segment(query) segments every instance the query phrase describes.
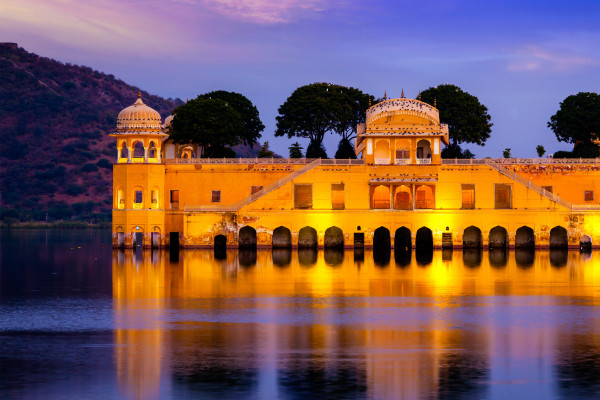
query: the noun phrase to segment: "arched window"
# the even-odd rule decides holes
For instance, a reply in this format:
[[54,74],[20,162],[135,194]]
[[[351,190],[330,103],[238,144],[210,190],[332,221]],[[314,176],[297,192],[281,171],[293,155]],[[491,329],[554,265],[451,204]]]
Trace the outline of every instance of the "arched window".
[[122,187],[118,187],[116,193],[116,203],[115,208],[120,209],[124,209],[125,207],[125,203],[124,192]]
[[133,208],[139,209],[144,208],[143,195],[143,191],[142,187],[136,186],[133,190]]
[[128,159],[128,151],[127,146],[125,141],[123,141],[122,144],[120,151],[120,158],[122,158],[126,160]]
[[149,158],[153,159],[157,157],[157,153],[156,146],[154,141],[151,141],[150,144],[148,152],[148,158],[151,159]]
[[417,149],[416,153],[417,163],[420,164],[429,164],[431,161],[431,149],[430,142],[427,140],[423,139],[417,142]]
[[380,185],[372,189],[372,193],[371,208],[374,209],[390,209],[390,191],[388,186]]
[[376,143],[374,156],[375,160],[375,164],[390,164],[390,149],[389,144],[387,140],[378,140]]
[[403,210],[412,210],[412,196],[411,191],[409,187],[405,185],[401,185],[395,189],[394,204],[394,209]]
[[141,141],[137,141],[134,145],[133,154],[133,158],[142,159],[144,158],[145,153],[143,144]]
[[154,209],[158,209],[159,207],[159,189],[155,187],[155,188],[152,189],[151,194],[151,208]]
[[435,197],[434,186],[423,185],[418,187],[417,188],[415,194],[415,209],[431,209],[435,208]]

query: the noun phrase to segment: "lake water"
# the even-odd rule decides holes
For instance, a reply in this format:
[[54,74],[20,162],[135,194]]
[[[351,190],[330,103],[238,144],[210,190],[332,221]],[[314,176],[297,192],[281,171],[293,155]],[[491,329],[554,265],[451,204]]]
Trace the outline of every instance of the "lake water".
[[168,251],[112,250],[109,231],[85,231],[3,230],[1,234],[0,295],[0,399],[110,399],[215,398],[222,399],[393,398],[474,398],[478,399],[589,398],[600,397],[600,252],[473,252],[387,253],[270,251],[213,253],[205,250],[184,250],[173,256]]

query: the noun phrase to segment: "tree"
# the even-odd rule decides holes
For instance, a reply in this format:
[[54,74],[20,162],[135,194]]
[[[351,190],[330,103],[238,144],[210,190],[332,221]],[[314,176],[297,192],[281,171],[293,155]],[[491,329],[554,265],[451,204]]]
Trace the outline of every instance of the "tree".
[[307,151],[307,157],[325,153],[322,144],[326,132],[341,134],[342,139],[350,140],[357,124],[364,121],[365,113],[369,103],[369,99],[374,100],[372,96],[363,93],[357,89],[326,83],[315,83],[298,87],[278,109],[277,126],[275,136],[302,137],[311,139]]
[[471,159],[475,157],[475,156],[470,150],[466,149],[463,150],[460,146],[451,143],[443,149],[441,153],[442,158],[451,159],[449,158],[466,159]]
[[505,148],[503,151],[503,158],[511,158],[511,148]]
[[302,158],[303,156],[302,151],[302,147],[298,142],[294,142],[288,149],[289,149],[289,158]]
[[337,152],[335,154],[335,158],[338,159],[356,159],[356,155],[355,152],[354,147],[348,139],[344,138],[342,138],[339,143],[338,146]]
[[536,148],[536,150],[538,157],[543,157],[546,152],[546,151],[543,145],[538,145]]
[[306,158],[328,158],[327,154],[322,144],[318,144],[315,142],[311,141],[308,146],[307,149],[306,154]]
[[227,104],[239,113],[244,127],[238,134],[244,144],[251,146],[256,143],[265,127],[260,119],[258,110],[257,109],[250,100],[243,95],[235,92],[229,92],[220,90],[211,92],[198,96],[199,99],[217,99],[225,101]]
[[174,142],[182,144],[195,143],[204,147],[204,156],[211,157],[218,157],[217,153],[222,153],[226,147],[239,144],[242,140],[238,134],[245,128],[240,113],[221,99],[209,99],[197,98],[177,107],[173,112],[174,117],[167,131]]
[[588,143],[597,138],[600,133],[600,94],[589,92],[581,92],[575,95],[570,95],[561,102],[559,110],[551,117],[548,126],[555,134],[558,140],[570,143],[574,143],[581,142]]
[[449,137],[452,145],[460,149],[460,143],[474,143],[482,147],[490,136],[492,124],[490,116],[486,107],[479,102],[478,98],[451,84],[443,84],[435,87],[431,87],[421,93],[421,100],[431,105],[436,104],[440,114],[440,122],[449,125]]
[[269,149],[269,142],[267,141],[265,141],[258,153],[258,158],[272,158],[274,154],[274,152]]

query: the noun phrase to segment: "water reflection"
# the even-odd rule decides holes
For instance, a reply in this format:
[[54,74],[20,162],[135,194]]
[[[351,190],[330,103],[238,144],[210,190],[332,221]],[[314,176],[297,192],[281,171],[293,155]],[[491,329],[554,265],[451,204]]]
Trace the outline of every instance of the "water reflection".
[[480,266],[482,261],[482,257],[483,251],[477,248],[463,248],[463,259],[464,265],[471,268],[475,268]]
[[[217,257],[213,251],[181,250],[174,262],[166,251],[103,250],[65,251],[64,262],[55,261],[62,255],[23,246],[22,259],[33,259],[35,264],[25,263],[7,250],[19,244],[2,245],[0,274],[2,367],[0,391],[5,398],[95,398],[101,392],[103,398],[378,398],[597,398],[600,394],[600,325],[598,321],[600,258],[595,253],[531,251],[526,254],[514,251],[426,252],[394,251],[395,268],[381,266],[381,255],[371,252],[296,250],[227,251]],[[93,260],[104,254],[104,268]],[[106,288],[89,287],[101,281]],[[383,254],[389,265],[392,255]]]
[[535,248],[516,248],[515,251],[515,258],[517,266],[524,268],[528,268],[534,266],[535,256]]
[[379,267],[385,268],[385,267],[389,266],[390,261],[391,257],[391,248],[388,246],[385,246],[377,248],[377,247],[373,249],[374,264]]
[[433,249],[431,248],[425,248],[421,249],[416,249],[415,253],[416,257],[417,264],[421,266],[426,266],[430,264],[432,262],[433,258]]

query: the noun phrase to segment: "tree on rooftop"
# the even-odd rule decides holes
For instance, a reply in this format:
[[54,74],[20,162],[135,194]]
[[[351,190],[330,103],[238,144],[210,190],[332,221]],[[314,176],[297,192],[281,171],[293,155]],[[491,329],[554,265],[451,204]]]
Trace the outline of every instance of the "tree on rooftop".
[[546,152],[546,151],[543,145],[537,145],[536,147],[536,151],[538,155],[538,157],[543,157]]
[[261,148],[258,152],[257,156],[259,157],[257,158],[271,158],[274,156],[274,152],[269,149],[269,142],[267,141],[265,141]]
[[570,143],[576,143],[578,142],[589,143],[593,140],[598,139],[600,134],[600,95],[592,92],[581,92],[574,95],[570,95],[561,102],[559,110],[551,117],[548,126],[555,134],[558,140]]
[[277,118],[277,128],[275,136],[302,137],[311,139],[307,151],[306,158],[314,158],[326,154],[323,148],[322,143],[326,133],[335,133],[341,135],[343,140],[349,141],[355,133],[357,124],[364,121],[365,112],[372,97],[354,88],[326,83],[315,83],[298,87],[279,108],[279,114]]
[[[478,98],[464,91],[455,85],[449,84],[443,84],[435,87],[431,87],[421,93],[421,100],[431,105],[435,103],[440,115],[440,122],[449,125],[449,136],[453,154],[458,154],[457,149],[462,153],[460,146],[461,143],[474,143],[482,147],[490,136],[492,124],[490,115],[488,113],[487,107],[479,102]],[[447,152],[442,151],[442,156],[447,157]]]
[[294,142],[288,149],[289,149],[289,158],[303,158],[302,147],[298,142]]

